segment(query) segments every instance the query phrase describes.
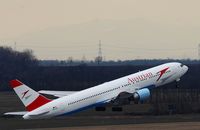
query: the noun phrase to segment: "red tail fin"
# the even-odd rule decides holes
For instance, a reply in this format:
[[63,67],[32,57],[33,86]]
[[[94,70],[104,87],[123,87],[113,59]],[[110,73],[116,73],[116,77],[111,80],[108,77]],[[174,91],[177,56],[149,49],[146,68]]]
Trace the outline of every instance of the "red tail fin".
[[30,88],[24,84],[17,80],[12,80],[11,82],[10,80],[10,85],[14,90],[18,96],[25,106],[28,111],[31,111],[51,101],[51,100],[41,95],[37,92]]

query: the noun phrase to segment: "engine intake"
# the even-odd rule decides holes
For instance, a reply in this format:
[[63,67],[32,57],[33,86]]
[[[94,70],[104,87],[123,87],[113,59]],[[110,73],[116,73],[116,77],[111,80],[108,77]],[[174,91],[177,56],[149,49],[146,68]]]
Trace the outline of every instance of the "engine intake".
[[150,90],[147,88],[143,88],[143,89],[136,91],[138,92],[133,93],[133,98],[135,102],[143,101],[147,100],[150,96]]

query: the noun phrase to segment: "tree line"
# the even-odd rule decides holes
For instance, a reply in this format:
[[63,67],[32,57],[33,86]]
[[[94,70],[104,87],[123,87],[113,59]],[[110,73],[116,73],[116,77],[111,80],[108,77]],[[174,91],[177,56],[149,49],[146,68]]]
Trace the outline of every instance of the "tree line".
[[[8,47],[0,47],[0,90],[6,91],[7,90],[12,90],[7,86],[9,86],[8,82],[13,79],[18,79],[22,81],[26,84],[34,89],[39,90],[43,89],[56,90],[81,90],[87,88],[118,78],[155,66],[153,65],[133,65],[111,66],[89,66],[85,65],[69,66],[43,66],[39,65],[39,62],[31,50],[27,50],[20,52],[14,50]],[[200,68],[200,64],[186,64],[189,66],[189,70],[185,76],[184,75],[179,84],[180,88],[200,88],[200,82],[199,78]],[[175,88],[175,82],[167,85],[168,88]]]

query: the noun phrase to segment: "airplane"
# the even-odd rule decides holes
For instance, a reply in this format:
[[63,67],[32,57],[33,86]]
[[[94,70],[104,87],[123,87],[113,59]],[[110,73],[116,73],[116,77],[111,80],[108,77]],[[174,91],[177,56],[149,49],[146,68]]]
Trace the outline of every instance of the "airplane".
[[[25,119],[43,119],[61,116],[65,115],[69,115],[92,107],[96,107],[110,103],[111,104],[117,103],[119,100],[124,99],[129,101],[140,102],[147,100],[150,96],[150,90],[157,87],[161,86],[174,81],[178,82],[183,75],[189,70],[187,66],[177,62],[172,62],[164,64],[142,71],[108,82],[80,91],[58,91],[42,90],[38,92],[35,91],[16,79],[10,81],[10,85],[14,90],[24,105],[27,111],[17,112],[8,112],[3,114],[6,115],[21,116]],[[52,95],[58,97],[57,99],[51,100],[40,94],[45,94]]]

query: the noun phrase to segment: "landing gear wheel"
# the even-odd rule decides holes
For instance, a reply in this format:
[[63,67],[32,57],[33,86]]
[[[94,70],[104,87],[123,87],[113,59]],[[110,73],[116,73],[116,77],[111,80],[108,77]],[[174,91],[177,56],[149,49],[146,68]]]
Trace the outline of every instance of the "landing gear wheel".
[[119,112],[123,111],[122,107],[112,107],[112,111]]
[[96,107],[95,110],[98,111],[106,111],[106,108],[104,107]]

